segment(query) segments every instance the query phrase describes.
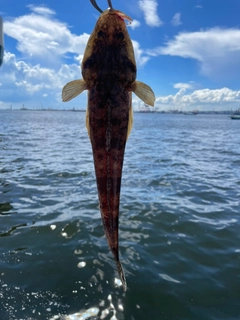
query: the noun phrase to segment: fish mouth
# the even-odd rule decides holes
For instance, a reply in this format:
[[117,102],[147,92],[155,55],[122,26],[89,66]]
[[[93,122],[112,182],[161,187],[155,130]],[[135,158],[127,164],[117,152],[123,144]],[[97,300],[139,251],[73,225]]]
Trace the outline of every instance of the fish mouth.
[[[90,1],[95,9],[101,13],[104,11],[97,5],[96,0],[90,0]],[[107,0],[109,7],[110,10],[114,10],[112,5],[111,0]]]

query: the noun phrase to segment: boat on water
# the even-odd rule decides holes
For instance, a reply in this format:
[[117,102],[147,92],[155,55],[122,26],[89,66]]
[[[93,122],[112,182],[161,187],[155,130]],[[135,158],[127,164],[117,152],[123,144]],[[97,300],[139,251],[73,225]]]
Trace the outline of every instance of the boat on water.
[[1,16],[0,17],[0,66],[2,65],[3,59],[4,47],[3,32],[3,22]]
[[231,116],[231,119],[236,120],[240,120],[240,108],[234,112]]

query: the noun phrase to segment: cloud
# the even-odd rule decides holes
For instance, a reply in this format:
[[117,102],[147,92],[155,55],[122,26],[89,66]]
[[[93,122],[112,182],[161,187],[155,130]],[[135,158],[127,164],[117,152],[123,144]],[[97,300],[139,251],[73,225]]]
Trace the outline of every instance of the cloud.
[[10,21],[5,21],[4,28],[5,34],[17,40],[17,49],[21,52],[30,56],[43,57],[45,60],[53,56],[62,55],[68,52],[81,54],[83,52],[89,37],[89,35],[85,33],[79,36],[71,33],[67,25],[48,15],[53,15],[55,12],[45,7],[39,7],[29,6],[33,13],[21,16]]
[[52,10],[44,6],[38,6],[28,5],[27,7],[32,11],[35,13],[42,15],[48,16],[51,15],[55,15],[55,11]]
[[179,84],[173,86],[180,89],[175,95],[159,96],[156,100],[156,109],[175,109],[190,110],[194,109],[205,110],[213,110],[213,108],[216,110],[223,110],[236,109],[240,102],[240,91],[235,91],[228,88],[224,87],[220,89],[207,89],[195,90],[187,95],[185,90],[189,89],[188,86],[182,86]]
[[137,20],[134,20],[131,22],[132,23],[127,26],[131,28],[134,30],[136,27],[140,27],[141,23]]
[[[52,106],[58,106],[61,101],[61,92],[62,88],[67,82],[81,77],[80,69],[80,65],[89,35],[85,33],[81,35],[72,34],[67,24],[61,22],[53,17],[56,12],[46,7],[29,5],[31,13],[6,21],[4,25],[5,33],[9,36],[17,40],[17,49],[22,53],[23,59],[16,54],[6,51],[4,57],[4,63],[1,69],[1,105],[23,103],[32,105],[38,101],[50,102]],[[68,64],[63,63],[66,60],[73,62]]]
[[25,103],[28,101],[40,101],[44,97],[51,97],[53,104],[61,101],[61,90],[64,84],[69,81],[80,76],[80,69],[79,65],[75,64],[68,65],[64,64],[57,70],[42,67],[38,64],[34,65],[29,64],[23,61],[18,61],[15,55],[9,52],[5,52],[4,59],[4,64],[1,71],[1,90],[4,94],[1,95],[2,102],[7,103],[21,102]]
[[135,56],[136,61],[137,65],[138,66],[140,67],[144,65],[150,58],[150,57],[145,55],[143,50],[140,48],[140,44],[137,41],[133,40],[132,40]]
[[164,46],[160,46],[146,53],[153,56],[164,55],[176,56],[184,58],[189,58],[197,60],[200,64],[202,73],[206,76],[227,77],[239,76],[240,70],[240,29],[232,28],[233,29],[216,28],[212,28],[207,30],[202,30],[194,32],[184,32],[180,33],[172,39],[167,42]]
[[189,89],[193,89],[193,81],[190,85],[190,83],[177,83],[173,85],[174,88],[179,89],[185,89],[185,90]]
[[181,19],[181,13],[176,13],[173,17],[171,21],[171,24],[174,26],[178,26],[182,24]]
[[146,24],[152,27],[157,27],[163,24],[163,23],[159,17],[158,16],[157,11],[157,7],[158,5],[156,0],[140,0],[142,1],[138,1],[140,9],[143,11]]

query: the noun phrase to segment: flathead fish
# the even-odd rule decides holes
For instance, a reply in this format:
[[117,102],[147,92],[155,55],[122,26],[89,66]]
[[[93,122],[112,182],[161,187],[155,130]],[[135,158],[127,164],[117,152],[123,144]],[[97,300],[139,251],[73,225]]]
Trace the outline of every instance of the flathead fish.
[[102,220],[107,241],[115,259],[118,271],[125,292],[127,288],[125,276],[119,257],[118,229],[119,223],[119,210],[121,182],[125,148],[126,142],[131,130],[133,120],[132,113],[132,91],[145,103],[152,106],[154,105],[155,97],[151,88],[145,84],[136,80],[136,64],[132,42],[129,36],[124,19],[131,20],[126,14],[113,8],[110,0],[108,2],[110,8],[103,12],[97,5],[95,0],[90,0],[93,5],[101,14],[89,39],[85,51],[81,66],[83,79],[71,81],[65,85],[62,91],[62,99],[65,103],[80,94],[85,90],[88,90],[88,104],[86,114],[86,124],[92,147],[99,201]]

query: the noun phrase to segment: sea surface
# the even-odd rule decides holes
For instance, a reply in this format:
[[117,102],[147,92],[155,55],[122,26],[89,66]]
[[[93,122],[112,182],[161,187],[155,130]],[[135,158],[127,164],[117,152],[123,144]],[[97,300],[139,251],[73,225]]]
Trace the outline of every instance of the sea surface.
[[123,291],[103,230],[99,210],[91,147],[85,127],[85,112],[0,110],[0,320],[104,319],[119,320],[223,320],[240,320],[240,121],[231,120],[228,115],[201,115],[191,116],[171,114],[135,114],[133,129],[127,144],[122,181],[120,212],[120,253],[128,284],[127,293]]

